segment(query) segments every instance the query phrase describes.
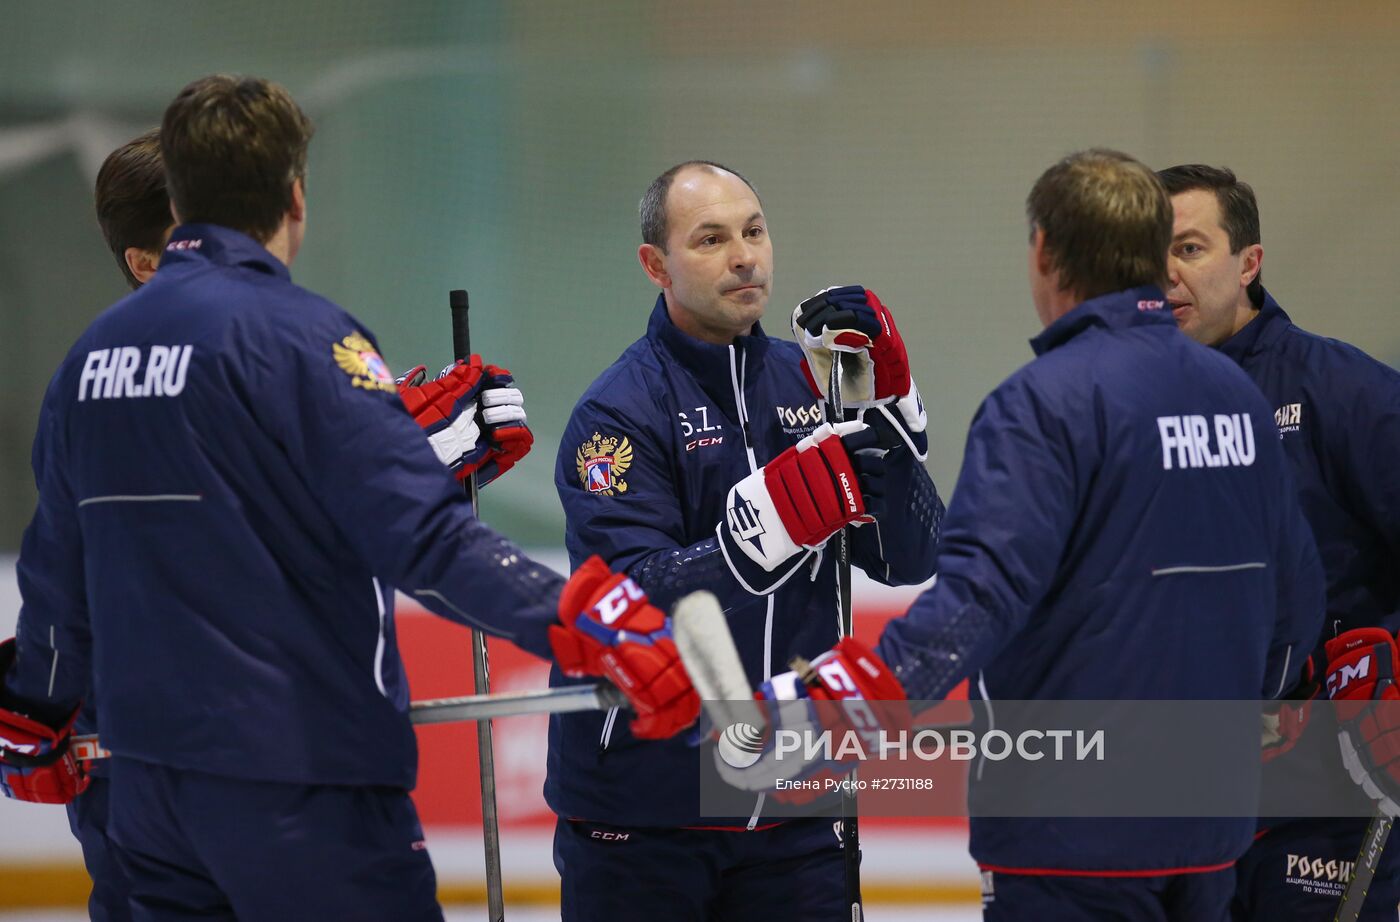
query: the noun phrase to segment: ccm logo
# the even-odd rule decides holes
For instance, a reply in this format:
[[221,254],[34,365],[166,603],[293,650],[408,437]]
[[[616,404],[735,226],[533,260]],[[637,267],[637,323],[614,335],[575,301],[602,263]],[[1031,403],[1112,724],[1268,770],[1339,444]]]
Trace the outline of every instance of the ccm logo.
[[23,744],[14,742],[4,737],[0,737],[0,747],[19,754],[32,754],[38,752],[38,746],[31,744]]
[[590,838],[597,840],[619,842],[626,841],[630,838],[630,833],[622,832],[607,832],[599,830],[595,830],[590,833]]
[[1330,674],[1327,679],[1327,686],[1329,697],[1334,697],[1352,682],[1366,679],[1369,674],[1371,659],[1371,655],[1366,655],[1355,663],[1342,665],[1338,670]]
[[645,594],[631,578],[626,578],[601,598],[595,606],[595,610],[599,613],[601,622],[605,625],[611,625],[626,613],[632,601],[640,601],[646,598]]

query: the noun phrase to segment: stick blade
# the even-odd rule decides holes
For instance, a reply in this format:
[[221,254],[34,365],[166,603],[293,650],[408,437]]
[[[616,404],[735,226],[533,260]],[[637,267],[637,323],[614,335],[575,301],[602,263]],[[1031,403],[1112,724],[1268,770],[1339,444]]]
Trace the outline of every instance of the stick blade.
[[679,599],[673,610],[673,635],[687,672],[703,703],[706,714],[720,732],[735,723],[745,723],[762,727],[763,721],[741,662],[726,619],[716,596],[709,591],[698,591]]

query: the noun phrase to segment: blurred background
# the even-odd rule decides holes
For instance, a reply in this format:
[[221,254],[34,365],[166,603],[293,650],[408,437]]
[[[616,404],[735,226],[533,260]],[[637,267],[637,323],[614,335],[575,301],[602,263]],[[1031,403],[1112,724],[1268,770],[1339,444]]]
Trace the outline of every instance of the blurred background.
[[[574,399],[642,330],[655,293],[636,264],[637,200],[652,177],[683,158],[718,159],[744,172],[762,194],[777,254],[768,332],[786,336],[790,307],[825,285],[860,282],[878,290],[900,321],[929,411],[933,446],[929,466],[945,494],[952,491],[967,426],[982,396],[1027,358],[1037,326],[1026,291],[1024,196],[1037,175],[1060,155],[1095,144],[1122,148],[1157,168],[1191,160],[1232,167],[1256,188],[1262,209],[1266,285],[1302,326],[1352,342],[1394,365],[1400,357],[1396,215],[1400,212],[1400,4],[1379,0],[1324,5],[1293,0],[1179,0],[1175,3],[864,0],[677,3],[664,0],[486,0],[155,2],[0,4],[0,326],[6,337],[0,400],[0,551],[14,552],[35,502],[28,455],[44,384],[90,318],[126,291],[92,217],[92,181],[104,155],[159,119],[164,106],[187,81],[215,70],[258,74],[285,83],[318,125],[307,176],[310,225],[293,279],[341,303],[375,330],[394,369],[449,360],[448,289],[471,290],[475,348],[514,371],[527,394],[536,451],[485,496],[484,517],[527,546],[547,551],[562,543],[562,517],[550,480],[557,441]],[[0,827],[58,831],[0,837],[0,907],[67,860],[61,815],[0,805]],[[913,898],[971,900],[977,891],[955,827],[915,831],[949,888]],[[552,887],[546,817],[537,822],[525,879]],[[472,814],[431,806],[427,816],[470,853]],[[446,670],[462,692],[470,681],[429,654],[416,663],[411,676]],[[902,597],[865,598],[870,619],[898,610]],[[445,875],[475,894],[469,858]],[[0,614],[0,637],[14,615],[9,604]],[[519,797],[539,796],[532,775]]]

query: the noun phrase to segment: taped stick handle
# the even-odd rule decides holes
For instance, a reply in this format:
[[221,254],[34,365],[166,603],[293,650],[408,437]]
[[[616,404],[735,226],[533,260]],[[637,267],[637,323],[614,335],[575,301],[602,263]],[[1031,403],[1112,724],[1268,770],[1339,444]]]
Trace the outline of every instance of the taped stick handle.
[[454,358],[464,360],[468,359],[471,353],[471,340],[469,320],[469,300],[468,291],[461,289],[454,289],[449,292],[449,300],[451,315]]

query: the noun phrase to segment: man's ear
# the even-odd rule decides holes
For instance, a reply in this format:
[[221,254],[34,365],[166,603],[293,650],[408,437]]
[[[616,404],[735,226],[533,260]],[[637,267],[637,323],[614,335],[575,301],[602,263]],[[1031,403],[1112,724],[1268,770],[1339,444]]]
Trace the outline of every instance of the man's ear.
[[156,273],[161,257],[160,251],[147,250],[136,247],[127,247],[123,255],[127,267],[138,283],[144,285]]
[[1261,244],[1252,244],[1245,247],[1242,252],[1241,287],[1246,287],[1257,278],[1262,268],[1263,248]]
[[1031,244],[1033,252],[1033,256],[1037,270],[1041,275],[1049,277],[1056,274],[1053,258],[1045,243],[1046,239],[1044,229],[1036,227],[1033,233]]
[[302,178],[298,178],[293,181],[292,190],[292,201],[288,212],[294,221],[304,222],[306,208],[305,201],[304,184]]
[[643,243],[638,248],[638,259],[644,271],[653,284],[662,289],[669,289],[671,285],[671,280],[665,264],[666,253],[654,244]]

